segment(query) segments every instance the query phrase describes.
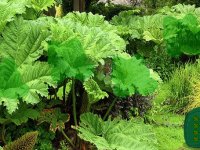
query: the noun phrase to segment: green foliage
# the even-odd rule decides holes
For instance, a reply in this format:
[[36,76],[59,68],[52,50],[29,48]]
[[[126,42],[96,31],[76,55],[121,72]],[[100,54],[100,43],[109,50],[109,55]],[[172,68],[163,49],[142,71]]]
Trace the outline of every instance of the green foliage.
[[183,126],[183,125],[185,117],[186,116],[169,113],[163,112],[159,112],[157,113],[152,115],[153,119],[153,125],[152,123],[153,131],[155,132],[157,140],[158,140],[158,148],[159,150],[180,149],[187,150],[187,146],[184,145],[185,141],[184,139]]
[[69,150],[70,149],[68,145],[68,142],[67,144],[64,140],[60,142],[60,149],[57,150]]
[[21,70],[23,78],[22,79],[25,84],[29,87],[29,92],[23,98],[27,103],[34,104],[39,102],[41,96],[43,97],[47,97],[48,95],[48,87],[49,85],[55,87],[56,83],[52,76],[54,75],[53,71],[50,67],[46,62],[38,62],[34,63],[34,65],[26,65],[22,71]]
[[200,71],[199,63],[195,63],[197,64],[188,64],[179,68],[176,69],[172,74],[170,79],[162,85],[158,92],[158,94],[155,98],[156,103],[161,104],[163,103],[167,105],[162,106],[164,110],[169,111],[177,112],[179,113],[183,113],[185,110],[189,102],[190,101],[189,96],[192,95],[193,84],[198,78]]
[[171,149],[175,150],[176,149],[183,148],[183,145],[185,141],[184,140],[183,130],[182,128],[178,128],[168,127],[158,126],[153,128],[156,135],[156,137],[158,140],[158,146],[159,144],[158,149],[161,150],[167,150]]
[[[65,98],[67,98],[70,93],[72,85],[72,81],[70,79],[69,82],[66,83],[65,92]],[[61,101],[63,98],[63,93],[64,87],[63,86],[59,88],[57,92],[57,96]]]
[[[147,41],[152,41],[158,44],[162,43],[163,38],[162,35],[163,24],[162,23],[163,19],[163,15],[159,14],[152,15],[140,17],[141,16],[133,15],[136,12],[134,11],[124,11],[126,12],[121,12],[119,15],[112,18],[111,23],[112,23],[117,26],[119,30],[118,29],[119,34],[123,35],[127,35],[131,37],[133,39],[139,39]],[[130,14],[131,13],[133,14]]]
[[182,54],[183,53],[189,55],[196,55],[200,53],[200,48],[199,50],[200,44],[199,46],[200,40],[200,29],[197,18],[191,14],[187,14],[183,19],[177,19],[173,17],[165,17],[164,22],[164,38],[165,40],[168,53],[173,56],[178,56]]
[[106,3],[98,3],[98,1],[92,1],[91,5],[89,7],[89,11],[93,12],[95,14],[103,14],[101,15],[105,16],[106,19],[109,20],[114,16],[118,14],[122,11],[128,10],[132,10],[134,8],[130,6],[120,5],[115,5],[110,3],[104,4]]
[[[18,98],[23,98],[23,101],[32,104],[38,103],[40,100],[39,94],[41,96],[48,96],[48,85],[55,85],[55,83],[51,76],[51,70],[47,63],[38,63],[40,62],[34,63],[40,57],[43,52],[42,43],[48,36],[48,32],[44,30],[43,26],[39,23],[32,21],[28,22],[23,20],[22,18],[18,18],[13,22],[8,25],[2,33],[3,39],[0,43],[0,51],[2,55],[6,58],[8,57],[10,61],[2,62],[1,67],[2,76],[1,79],[3,79],[1,88],[7,89],[6,93],[4,90],[4,96],[1,97],[1,103],[4,102],[4,106],[6,106],[9,113],[14,112],[17,108],[18,102],[19,104]],[[7,96],[5,94],[7,93]]]
[[117,120],[117,119],[112,121],[110,120],[104,122],[103,120],[96,115],[95,115],[91,113],[86,113],[82,115],[81,116],[81,120],[80,125],[81,126],[76,129],[79,131],[79,137],[89,142],[94,144],[99,150],[105,150],[103,149],[112,150],[116,149],[119,150],[128,150],[132,149],[139,150],[147,149],[151,150],[152,149],[156,149],[157,140],[156,139],[151,127],[150,126],[139,123],[137,123],[132,120],[128,121],[122,120]]
[[[137,41],[136,46],[142,56],[142,51],[139,43],[145,47],[144,52],[148,50],[154,52],[148,46],[163,46],[163,18],[167,13],[163,11],[159,14],[147,16],[138,16],[139,10],[131,10],[123,12],[113,18],[110,24],[103,16],[86,13],[73,12],[68,14],[62,18],[44,17],[38,18],[41,14],[55,3],[53,0],[33,0],[29,1],[3,0],[0,3],[1,10],[0,11],[0,30],[1,34],[0,43],[0,115],[0,124],[6,125],[2,130],[2,140],[6,131],[6,141],[11,139],[17,135],[18,132],[12,133],[10,127],[15,126],[15,131],[20,128],[25,131],[38,128],[40,138],[37,144],[37,148],[41,150],[53,149],[54,140],[58,130],[70,126],[73,119],[68,123],[71,116],[79,118],[79,108],[83,106],[85,102],[81,101],[75,101],[76,98],[84,97],[87,91],[89,106],[108,96],[103,90],[110,92],[120,97],[130,96],[134,94],[148,95],[154,92],[160,79],[157,74],[143,65],[140,60],[125,53],[126,43],[119,35],[124,36],[128,36],[133,42]],[[80,126],[76,128],[81,138],[93,144],[99,149],[117,149],[122,150],[139,149],[157,149],[157,140],[150,126],[132,120],[128,121],[116,119],[104,121],[96,115],[89,113],[80,116]],[[163,85],[167,90],[155,99],[162,102],[167,98],[172,98],[171,109],[176,110],[179,105],[183,106],[181,102],[176,102],[181,99],[183,94],[188,92],[191,87],[189,82],[199,74],[194,71],[198,70],[192,67],[185,75],[193,77],[184,77],[185,71],[180,76],[178,71],[174,73],[176,77],[167,83]],[[194,19],[190,14],[185,20],[177,19],[193,33],[199,32],[198,28],[199,18]],[[67,83],[67,88],[64,90],[67,78],[77,79],[83,82],[84,89],[80,88],[81,82],[73,83],[72,93],[70,92],[71,88],[71,82]],[[67,113],[71,113],[71,95],[67,95],[72,94],[73,99],[73,115]],[[156,54],[146,55],[148,53],[143,53],[145,57],[147,56],[151,57],[160,52],[160,48]],[[177,12],[171,15],[179,18],[177,7]],[[55,139],[56,143],[63,139]],[[163,54],[158,56],[163,60]],[[106,83],[101,85],[99,80]],[[181,87],[178,92],[174,89]],[[198,14],[198,9],[195,9],[195,13]],[[83,95],[80,89],[85,90]],[[28,105],[37,103],[37,106]],[[156,58],[154,62],[159,63]],[[48,59],[48,64],[46,61],[46,56]],[[187,94],[182,97],[186,98]],[[162,146],[163,140],[160,142]]]
[[27,85],[22,82],[22,77],[18,71],[17,72],[16,66],[14,61],[10,59],[4,59],[0,64],[0,71],[1,69],[0,76],[1,76],[0,79],[1,84],[0,87],[0,104],[6,106],[8,111],[10,114],[14,112],[17,108],[17,106],[19,102],[18,98],[22,98],[28,91],[28,89]]
[[35,148],[35,149],[40,150],[46,150],[55,149],[53,148],[53,144],[52,142],[55,138],[56,134],[53,131],[49,130],[48,126],[44,125],[43,126],[41,125],[36,127],[38,128],[37,129],[39,133],[37,142]]
[[[133,38],[140,38],[140,33],[135,29],[129,26],[135,26],[130,22],[137,21],[138,17],[136,17],[136,14],[140,11],[138,10],[130,10],[128,11],[123,11],[118,14],[118,15],[113,17],[111,21],[111,23],[117,27],[118,33],[122,36],[127,36],[127,35],[132,37]],[[134,16],[135,14],[135,18]]]
[[20,103],[19,107],[18,108],[15,112],[11,114],[7,113],[5,113],[5,116],[1,116],[0,120],[0,124],[14,123],[16,125],[21,125],[23,123],[27,123],[28,119],[32,119],[33,120],[38,118],[40,114],[38,111],[38,110],[33,109],[28,107],[27,106],[25,103]]
[[198,18],[199,21],[200,18],[199,17],[200,9],[195,7],[195,5],[188,5],[182,4],[178,4],[171,7],[167,7],[169,6],[164,7],[159,10],[160,13],[175,17],[175,18],[179,18],[180,19],[184,17],[184,16],[188,14],[192,14]]
[[69,115],[67,114],[62,113],[60,108],[56,108],[52,109],[47,109],[43,110],[38,118],[38,123],[40,124],[45,122],[50,124],[50,130],[54,132],[55,133],[57,129],[59,130],[61,128],[65,128],[65,125],[64,124],[69,121]]
[[[78,38],[80,41],[83,47],[86,54],[94,61],[103,63],[105,58],[113,57],[120,53],[122,53],[125,49],[126,45],[124,40],[115,33],[113,32],[108,32],[103,30],[99,27],[83,26],[80,22],[76,22],[72,21],[72,19],[66,17],[65,19],[57,19],[57,23],[55,23],[51,25],[51,29],[52,35],[51,40],[56,41],[62,41],[70,40],[74,38]],[[85,15],[79,15],[83,17]]]
[[1,0],[0,5],[0,33],[2,32],[6,24],[14,19],[15,15],[19,14],[23,14],[26,10],[25,6],[28,4],[27,1],[28,0]]
[[153,11],[153,13],[156,9],[157,8],[163,7],[166,6],[171,6],[176,4],[177,3],[179,2],[176,0],[144,0],[143,2],[143,6],[144,4],[148,12],[149,11]]
[[140,60],[138,60],[134,57],[130,58],[126,58],[128,59],[120,58],[115,58],[114,61],[112,76],[112,80],[113,88],[115,95],[122,97],[129,96],[130,96],[138,92],[139,94],[143,95],[147,95],[151,93],[155,90],[157,86],[157,82],[153,79],[150,76],[150,72],[148,68],[142,64]]
[[89,59],[85,53],[83,48],[79,40],[77,39],[72,39],[72,40],[61,43],[56,42],[52,42],[49,44],[48,53],[48,62],[54,66],[54,71],[57,72],[62,75],[66,78],[66,77],[78,79],[82,81],[83,81],[89,78],[93,75],[93,69],[95,68],[95,64]]
[[37,139],[38,133],[39,132],[34,131],[36,132],[31,132],[27,133],[15,141],[7,145],[2,149],[7,150],[22,150],[20,149],[27,150],[31,150],[33,149]]
[[159,112],[153,115],[153,121],[156,125],[160,126],[171,127],[176,127],[178,128],[183,127],[185,116],[183,115],[174,114],[172,113]]
[[199,78],[195,80],[198,80],[196,81],[192,84],[193,89],[192,87],[192,91],[189,97],[190,99],[189,103],[185,110],[185,112],[188,112],[195,108],[199,107],[200,105],[200,85]]
[[178,62],[174,61],[170,55],[168,55],[167,51],[164,49],[159,47],[155,47],[154,50],[152,50],[148,53],[146,50],[143,55],[148,54],[149,54],[148,57],[145,58],[144,61],[147,66],[152,69],[156,72],[157,72],[160,77],[163,81],[167,81],[170,77],[172,72],[175,70],[178,65]]
[[37,11],[41,11],[46,10],[47,12],[48,8],[49,7],[50,7],[55,4],[55,0],[31,0],[31,4],[33,8]]
[[2,55],[8,56],[14,59],[17,66],[20,67],[25,64],[29,64],[36,60],[40,57],[43,52],[42,43],[48,36],[49,35],[47,30],[44,30],[43,26],[39,23],[35,21],[26,21],[24,20],[20,17],[6,27],[3,33],[2,32],[3,39],[0,43],[0,52],[4,54]]
[[88,95],[88,99],[90,104],[92,104],[98,102],[100,100],[106,98],[104,97],[108,97],[108,94],[100,89],[99,85],[92,79],[90,79],[86,81],[85,80],[84,84],[83,84],[86,91]]
[[74,22],[80,23],[84,26],[93,27],[100,27],[102,30],[112,32],[110,31],[116,32],[115,26],[111,25],[108,21],[106,21],[104,16],[96,14],[92,14],[91,12],[87,13],[83,12],[83,13],[78,12],[74,12],[72,13],[68,13],[64,18],[68,19]]

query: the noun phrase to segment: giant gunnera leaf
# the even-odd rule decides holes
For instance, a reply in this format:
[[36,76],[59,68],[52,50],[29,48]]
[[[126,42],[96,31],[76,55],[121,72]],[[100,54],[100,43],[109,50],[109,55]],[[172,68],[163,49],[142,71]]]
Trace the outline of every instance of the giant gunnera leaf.
[[179,56],[182,54],[192,55],[196,55],[200,54],[200,29],[197,17],[191,14],[187,14],[184,18],[180,19],[175,18],[170,16],[165,17],[164,20],[164,38],[166,45],[168,53],[174,57]]
[[42,54],[43,53],[42,42],[45,41],[49,34],[47,30],[44,30],[44,28],[41,24],[36,21],[27,21],[23,20],[20,16],[20,18],[18,18],[7,26],[4,30],[3,34],[2,32],[3,39],[0,43],[0,53],[1,53],[5,56],[11,57],[11,58],[15,60],[16,66],[21,67],[26,64],[30,64],[39,58]]
[[31,0],[31,6],[37,11],[41,11],[46,10],[47,12],[48,8],[49,7],[53,6],[53,5],[55,2],[55,0]]
[[118,57],[114,59],[113,66],[113,71],[111,76],[112,78],[113,90],[115,94],[116,95],[122,97],[130,96],[131,95],[135,93],[138,93],[142,95],[147,95],[153,92],[157,87],[157,81],[154,80],[150,75],[150,71],[146,66],[142,64],[140,60],[138,60],[134,57],[125,59],[126,58],[122,58]]
[[8,21],[9,22],[13,20],[16,14],[20,14],[24,13],[26,9],[26,5],[28,4],[28,0],[1,0],[0,3],[0,34]]
[[[6,106],[9,113],[13,112],[18,108],[19,98],[22,98],[22,101],[32,104],[37,104],[40,100],[40,96],[44,97],[48,97],[48,85],[55,85],[55,82],[52,77],[52,71],[48,64],[49,63],[34,62],[43,54],[43,48],[42,44],[48,36],[48,32],[44,30],[44,26],[39,23],[40,22],[34,21],[26,21],[21,18],[17,18],[17,19],[8,25],[4,30],[2,34],[2,39],[0,42],[0,50],[1,58],[8,58],[9,61],[2,61],[1,68],[0,68],[2,84],[0,86],[1,89],[0,104]],[[24,86],[25,88],[26,91],[24,93]]]
[[93,69],[95,68],[95,64],[89,59],[85,53],[83,48],[79,40],[75,38],[75,39],[70,40],[62,43],[58,42],[53,42],[49,43],[48,50],[48,62],[54,66],[54,71],[65,77],[74,78],[82,81],[89,78],[93,75]]
[[79,132],[78,136],[82,139],[89,142],[93,144],[97,147],[98,150],[156,150],[157,141],[155,135],[152,130],[152,127],[139,122],[135,122],[132,120],[128,121],[124,120],[118,120],[116,119],[112,121],[111,120],[105,121],[104,121],[96,115],[91,113],[86,113],[81,115],[80,120],[80,125],[77,129]]
[[106,21],[104,16],[97,14],[92,14],[90,11],[89,13],[83,12],[82,13],[78,12],[71,12],[67,14],[64,18],[71,20],[74,22],[78,22],[82,24],[84,27],[84,25],[90,27],[100,27],[102,30],[112,32],[110,31],[115,32],[116,32],[116,27],[112,25],[107,21]]
[[[54,41],[63,41],[61,42],[75,38],[79,39],[87,56],[88,56],[94,61],[97,63],[99,62],[103,63],[105,58],[110,58],[114,57],[119,54],[124,52],[126,48],[126,44],[125,42],[120,36],[113,32],[103,30],[102,28],[94,26],[87,26],[84,24],[73,20],[68,17],[67,17],[60,19],[56,19],[57,21],[58,22],[50,26],[52,35],[51,38]],[[85,15],[81,15],[82,17]]]
[[1,106],[3,102],[4,107],[5,105],[9,113],[12,113],[17,109],[19,101],[18,99],[23,97],[23,96],[27,94],[28,90],[28,86],[22,82],[22,77],[20,73],[17,70],[14,60],[10,59],[3,59],[0,63],[0,100],[0,104]]

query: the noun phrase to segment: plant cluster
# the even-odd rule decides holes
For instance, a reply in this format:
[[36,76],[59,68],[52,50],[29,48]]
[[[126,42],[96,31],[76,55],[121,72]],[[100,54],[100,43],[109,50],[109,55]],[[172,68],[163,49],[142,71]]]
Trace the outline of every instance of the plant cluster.
[[[194,99],[199,96],[199,63],[184,64],[181,57],[185,56],[188,58],[199,55],[199,38],[200,30],[199,9],[194,6],[181,4],[171,7],[164,7],[155,14],[151,15],[144,15],[138,10],[123,11],[109,21],[105,20],[104,16],[98,14],[73,12],[64,14],[61,1],[47,0],[22,0],[3,0],[0,4],[1,8],[0,12],[0,82],[0,124],[1,130],[0,145],[7,147],[13,145],[9,143],[27,132],[37,130],[38,142],[35,137],[29,137],[32,150],[34,143],[37,150],[49,149],[97,149],[122,150],[163,149],[164,140],[159,138],[164,130],[171,134],[171,128],[182,128],[177,124],[172,123],[179,121],[174,113],[171,117],[170,124],[165,123],[170,117],[164,118],[158,114],[169,111],[177,113],[182,113],[200,105]],[[50,12],[46,12],[51,6],[56,8],[55,16],[45,16]],[[178,129],[176,138],[180,140],[181,133]],[[183,63],[181,67],[177,69],[177,62]],[[142,116],[144,120],[136,119],[137,116]],[[181,143],[175,139],[179,149]],[[166,138],[173,139],[170,135],[166,134]],[[21,141],[22,146],[28,144]],[[152,100],[156,104],[152,106]],[[17,128],[21,135],[16,132]],[[170,145],[172,149],[176,147]],[[189,96],[192,100],[188,100]]]
[[[6,0],[0,3],[4,14],[6,13],[11,15],[0,15],[2,21],[0,24],[1,29],[0,50],[0,76],[1,83],[0,90],[0,105],[2,112],[0,123],[2,127],[1,133],[3,145],[12,140],[7,141],[7,129],[13,123],[17,126],[21,126],[31,121],[35,126],[42,127],[47,126],[54,136],[61,135],[69,144],[73,148],[80,148],[85,146],[83,141],[80,143],[76,134],[71,127],[72,124],[77,131],[79,137],[96,145],[97,148],[104,149],[128,149],[129,145],[136,149],[140,149],[141,146],[145,147],[143,143],[138,141],[143,140],[149,148],[155,149],[156,145],[156,138],[151,143],[148,138],[153,135],[148,126],[132,121],[114,120],[106,121],[114,104],[119,98],[123,98],[137,94],[145,96],[152,93],[157,87],[157,81],[152,77],[151,72],[139,59],[125,52],[126,47],[126,43],[118,34],[117,28],[104,19],[102,15],[94,15],[90,13],[69,13],[65,16],[61,18],[57,17],[48,17],[44,15],[43,11],[54,5],[54,0],[28,1],[19,4],[17,0],[8,1]],[[93,111],[93,106],[99,101],[111,96],[115,99],[109,99],[112,103],[104,115],[103,120],[92,113],[85,113]],[[123,128],[125,124],[129,124],[131,133],[125,127],[120,135],[112,136]],[[94,136],[99,136],[100,142],[106,141],[105,145],[98,145],[99,141],[94,141]],[[96,123],[99,124],[98,133],[94,133],[92,128],[96,129]],[[87,121],[91,122],[91,129],[84,125]],[[109,72],[106,68],[108,58],[110,61]],[[64,130],[67,129],[74,132],[72,136]],[[123,138],[126,133],[130,133],[130,138]],[[35,145],[40,145],[41,134],[39,132],[39,142]],[[141,135],[145,129],[149,134]],[[135,128],[142,128],[136,133]],[[44,145],[40,147],[40,149],[45,149]],[[48,148],[52,147],[46,142]],[[94,121],[94,119],[99,120],[99,122]],[[103,70],[99,69],[103,66]]]

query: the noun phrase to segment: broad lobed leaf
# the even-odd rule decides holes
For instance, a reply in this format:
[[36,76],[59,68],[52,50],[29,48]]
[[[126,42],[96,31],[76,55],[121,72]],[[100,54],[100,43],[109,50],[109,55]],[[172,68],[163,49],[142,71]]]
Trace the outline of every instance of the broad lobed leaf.
[[124,58],[118,57],[114,59],[113,66],[113,71],[111,75],[112,78],[113,90],[116,96],[124,97],[132,95],[136,93],[138,93],[142,95],[147,95],[152,93],[157,87],[157,81],[151,78],[150,74],[150,70],[144,65],[142,64],[140,60],[138,60],[134,57],[130,58]]
[[116,119],[112,121],[111,120],[105,121],[104,121],[96,115],[91,113],[86,113],[81,115],[81,120],[80,125],[77,129],[79,132],[79,137],[95,145],[98,149],[99,150],[115,150],[113,149],[122,150],[128,150],[132,149],[139,150],[156,150],[157,141],[151,127],[142,123],[135,122],[132,120],[128,121],[122,120],[118,120]]
[[95,67],[95,63],[90,60],[85,53],[83,48],[79,40],[77,39],[71,39],[73,40],[62,42],[64,43],[56,42],[52,42],[49,44],[48,53],[48,62],[53,65],[55,73],[56,72],[58,72],[58,74],[65,76],[63,77],[74,78],[83,81],[93,76],[93,70]]
[[38,103],[40,100],[39,94],[41,96],[48,96],[48,85],[55,86],[55,82],[52,77],[52,73],[51,69],[47,63],[34,63],[40,57],[43,52],[43,48],[42,44],[46,39],[49,35],[47,31],[44,30],[45,27],[39,22],[35,21],[25,21],[20,17],[8,25],[2,33],[3,39],[0,43],[0,52],[3,57],[8,59],[3,60],[0,65],[2,85],[0,87],[0,105],[6,106],[9,113],[12,113],[18,108],[19,98],[21,98],[27,103],[33,104]]

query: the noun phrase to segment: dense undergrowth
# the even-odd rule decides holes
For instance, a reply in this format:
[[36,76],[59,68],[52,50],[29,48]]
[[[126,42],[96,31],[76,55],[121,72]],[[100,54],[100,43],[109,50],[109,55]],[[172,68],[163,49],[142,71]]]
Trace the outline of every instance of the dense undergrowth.
[[[200,10],[193,5],[186,5],[180,4],[170,7],[159,8],[152,14],[142,12],[143,8],[131,9],[122,11],[113,17],[107,17],[111,20],[106,20],[104,16],[98,14],[73,12],[63,14],[62,10],[54,0],[1,0],[0,5],[0,93],[0,144],[5,150],[14,147],[29,149],[46,150],[58,149],[62,150],[71,149],[128,150],[132,149],[137,150],[168,150],[189,149],[184,143],[183,128],[184,114],[200,105],[199,101],[200,89],[199,79],[200,67],[198,56],[200,52],[200,20],[199,16]],[[48,8],[56,6],[56,16],[46,16]]]

